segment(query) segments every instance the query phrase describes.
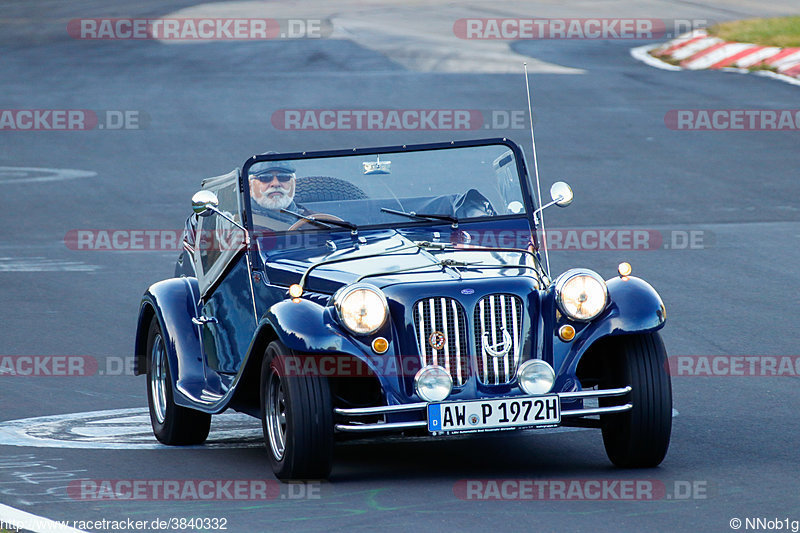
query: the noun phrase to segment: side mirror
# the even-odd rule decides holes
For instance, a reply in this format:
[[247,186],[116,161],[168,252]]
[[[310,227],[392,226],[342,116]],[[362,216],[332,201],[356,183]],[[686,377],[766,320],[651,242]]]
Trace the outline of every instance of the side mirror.
[[192,208],[195,214],[206,217],[212,214],[219,204],[219,201],[216,194],[208,190],[200,190],[192,196]]
[[566,182],[560,181],[555,183],[551,186],[550,193],[552,201],[559,207],[567,207],[572,203],[574,196],[571,187]]

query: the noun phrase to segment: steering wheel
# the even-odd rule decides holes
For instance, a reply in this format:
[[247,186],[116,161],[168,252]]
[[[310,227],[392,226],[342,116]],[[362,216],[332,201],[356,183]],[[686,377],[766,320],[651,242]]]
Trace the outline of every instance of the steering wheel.
[[[342,222],[344,220],[334,215],[323,213],[314,213],[308,217],[323,222],[327,220],[334,221]],[[311,223],[305,219],[300,219],[290,226],[287,231],[297,230],[306,224]]]

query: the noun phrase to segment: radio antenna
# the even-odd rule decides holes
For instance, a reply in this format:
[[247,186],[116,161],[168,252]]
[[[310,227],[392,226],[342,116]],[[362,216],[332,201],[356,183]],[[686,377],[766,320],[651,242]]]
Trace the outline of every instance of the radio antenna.
[[[537,154],[534,133],[531,97],[531,92],[528,79],[527,62],[523,63],[525,77],[528,107],[530,123],[530,130],[533,153],[535,178],[537,189],[538,204],[540,209],[542,205],[540,181],[539,178]],[[547,247],[547,240],[545,227],[543,209],[539,213],[537,222],[540,223],[542,231],[542,245],[544,249],[546,267],[548,279],[550,276],[550,270],[549,257]],[[537,218],[534,213],[535,220]]]

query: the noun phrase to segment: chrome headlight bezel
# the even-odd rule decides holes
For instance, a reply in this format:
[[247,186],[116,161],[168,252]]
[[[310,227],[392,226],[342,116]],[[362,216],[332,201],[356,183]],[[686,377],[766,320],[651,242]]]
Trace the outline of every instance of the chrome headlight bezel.
[[[384,325],[388,319],[389,312],[388,307],[388,303],[385,296],[381,290],[375,286],[367,283],[355,283],[341,288],[333,295],[333,304],[340,322],[347,330],[356,335],[363,336],[372,334],[380,330]],[[345,317],[347,302],[349,298],[359,291],[367,291],[377,296],[380,302],[380,308],[383,315],[379,321],[378,325],[368,329],[359,329],[347,320]]]
[[[561,274],[555,281],[555,293],[556,303],[560,311],[570,319],[581,322],[587,322],[592,320],[601,314],[605,309],[608,303],[608,292],[606,282],[600,275],[593,271],[588,269],[579,268],[577,269],[571,269]],[[565,289],[571,283],[582,277],[587,277],[597,282],[602,290],[595,295],[602,298],[602,304],[597,307],[598,311],[590,315],[577,316],[569,311],[563,301],[562,296]]]
[[[453,383],[452,377],[448,371],[443,367],[438,365],[429,365],[420,369],[414,377],[414,389],[418,396],[424,401],[430,403],[443,401],[452,393]],[[434,391],[437,392],[444,392],[444,394],[436,396],[431,396],[430,383],[422,380],[426,378],[430,378],[434,374],[438,375],[433,379],[443,378],[446,385],[446,390]]]
[[[531,359],[521,364],[517,371],[517,379],[519,387],[525,394],[532,395],[538,395],[547,394],[551,392],[556,380],[555,372],[551,365],[542,359]],[[544,389],[535,390],[531,388],[531,384],[523,378],[529,374],[529,369],[535,369],[534,373],[539,375],[540,378],[545,378],[542,382],[550,384]]]

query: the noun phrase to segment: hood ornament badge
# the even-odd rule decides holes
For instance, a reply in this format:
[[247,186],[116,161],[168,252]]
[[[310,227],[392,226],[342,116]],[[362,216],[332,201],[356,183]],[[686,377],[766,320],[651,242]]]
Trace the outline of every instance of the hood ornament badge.
[[484,332],[482,339],[482,345],[485,352],[491,356],[497,358],[506,356],[510,352],[513,343],[511,336],[507,331],[505,327],[501,329],[503,338],[502,341],[495,344],[490,344],[489,336],[489,332]]

